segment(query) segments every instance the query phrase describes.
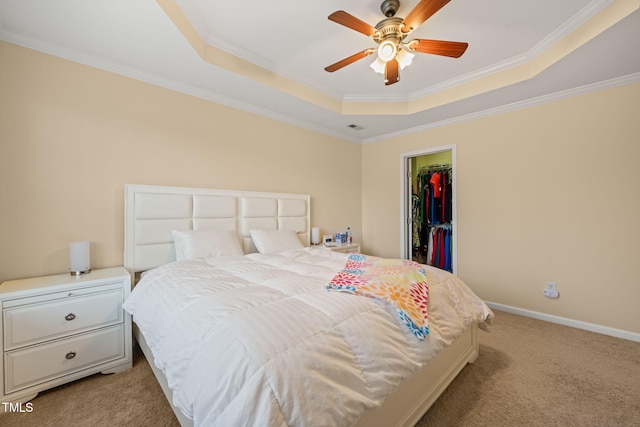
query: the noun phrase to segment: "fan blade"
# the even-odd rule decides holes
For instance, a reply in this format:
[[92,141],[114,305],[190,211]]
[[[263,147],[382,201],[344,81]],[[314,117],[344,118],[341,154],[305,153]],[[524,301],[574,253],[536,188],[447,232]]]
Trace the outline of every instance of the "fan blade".
[[402,32],[407,33],[417,28],[429,18],[447,4],[451,0],[421,0],[419,4],[406,16],[403,22],[404,24]]
[[410,50],[423,53],[459,58],[466,50],[469,43],[448,41],[433,40],[419,39],[415,39],[408,43],[408,46]]
[[372,47],[361,52],[355,54],[333,64],[329,66],[325,67],[325,71],[329,72],[333,72],[338,70],[344,67],[365,57],[371,55],[375,51]]
[[399,68],[397,60],[393,58],[386,63],[385,72],[385,85],[390,85],[395,83],[399,81]]
[[376,34],[377,30],[372,26],[348,13],[344,11],[340,10],[329,15],[328,19],[342,25],[368,36],[372,36]]

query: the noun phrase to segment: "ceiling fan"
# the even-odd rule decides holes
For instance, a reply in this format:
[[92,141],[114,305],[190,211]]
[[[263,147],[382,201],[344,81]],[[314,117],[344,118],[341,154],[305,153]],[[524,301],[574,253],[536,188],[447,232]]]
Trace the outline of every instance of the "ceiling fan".
[[384,0],[381,5],[381,11],[386,17],[374,27],[342,10],[336,11],[327,18],[332,21],[371,37],[378,45],[377,49],[369,48],[348,57],[325,68],[329,72],[333,72],[370,55],[377,51],[378,58],[371,66],[376,72],[385,74],[385,85],[390,85],[399,81],[399,70],[409,64],[414,56],[412,52],[424,53],[459,58],[466,50],[469,43],[436,40],[416,39],[405,42],[405,38],[414,30],[447,4],[451,0],[421,0],[404,19],[395,16],[400,4],[399,0]]

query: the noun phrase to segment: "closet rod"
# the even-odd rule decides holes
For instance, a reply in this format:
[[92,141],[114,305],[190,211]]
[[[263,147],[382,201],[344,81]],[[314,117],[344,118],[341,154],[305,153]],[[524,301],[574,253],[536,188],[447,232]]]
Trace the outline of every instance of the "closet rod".
[[436,164],[434,165],[425,166],[421,167],[419,171],[437,170],[442,169],[451,169],[453,165],[449,164]]

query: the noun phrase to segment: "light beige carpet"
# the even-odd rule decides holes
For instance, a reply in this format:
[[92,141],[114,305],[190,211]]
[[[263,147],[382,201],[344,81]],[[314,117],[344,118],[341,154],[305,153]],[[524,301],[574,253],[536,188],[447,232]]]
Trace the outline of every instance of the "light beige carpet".
[[640,343],[496,311],[496,321],[490,333],[479,331],[480,355],[477,361],[464,369],[417,425],[421,427],[442,426],[470,427],[491,426],[559,426],[604,427],[617,426],[640,427]]
[[[442,426],[468,427],[555,426],[640,426],[640,343],[623,340],[496,311],[496,320],[491,333],[479,331],[480,356],[475,363],[466,367],[417,425],[421,427]],[[41,393],[33,402],[33,412],[0,414],[0,426],[178,426],[177,422],[145,359],[139,350],[135,352],[134,367],[127,372],[111,375],[96,375]]]

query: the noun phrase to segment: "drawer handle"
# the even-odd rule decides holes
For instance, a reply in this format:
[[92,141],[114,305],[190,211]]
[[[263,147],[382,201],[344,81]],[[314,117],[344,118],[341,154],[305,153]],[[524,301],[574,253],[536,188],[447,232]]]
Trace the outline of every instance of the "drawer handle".
[[76,316],[74,313],[70,313],[66,315],[65,318],[68,321],[74,320]]
[[70,352],[65,355],[66,359],[71,360],[69,359],[73,359],[76,355],[76,352],[70,351],[72,352]]

